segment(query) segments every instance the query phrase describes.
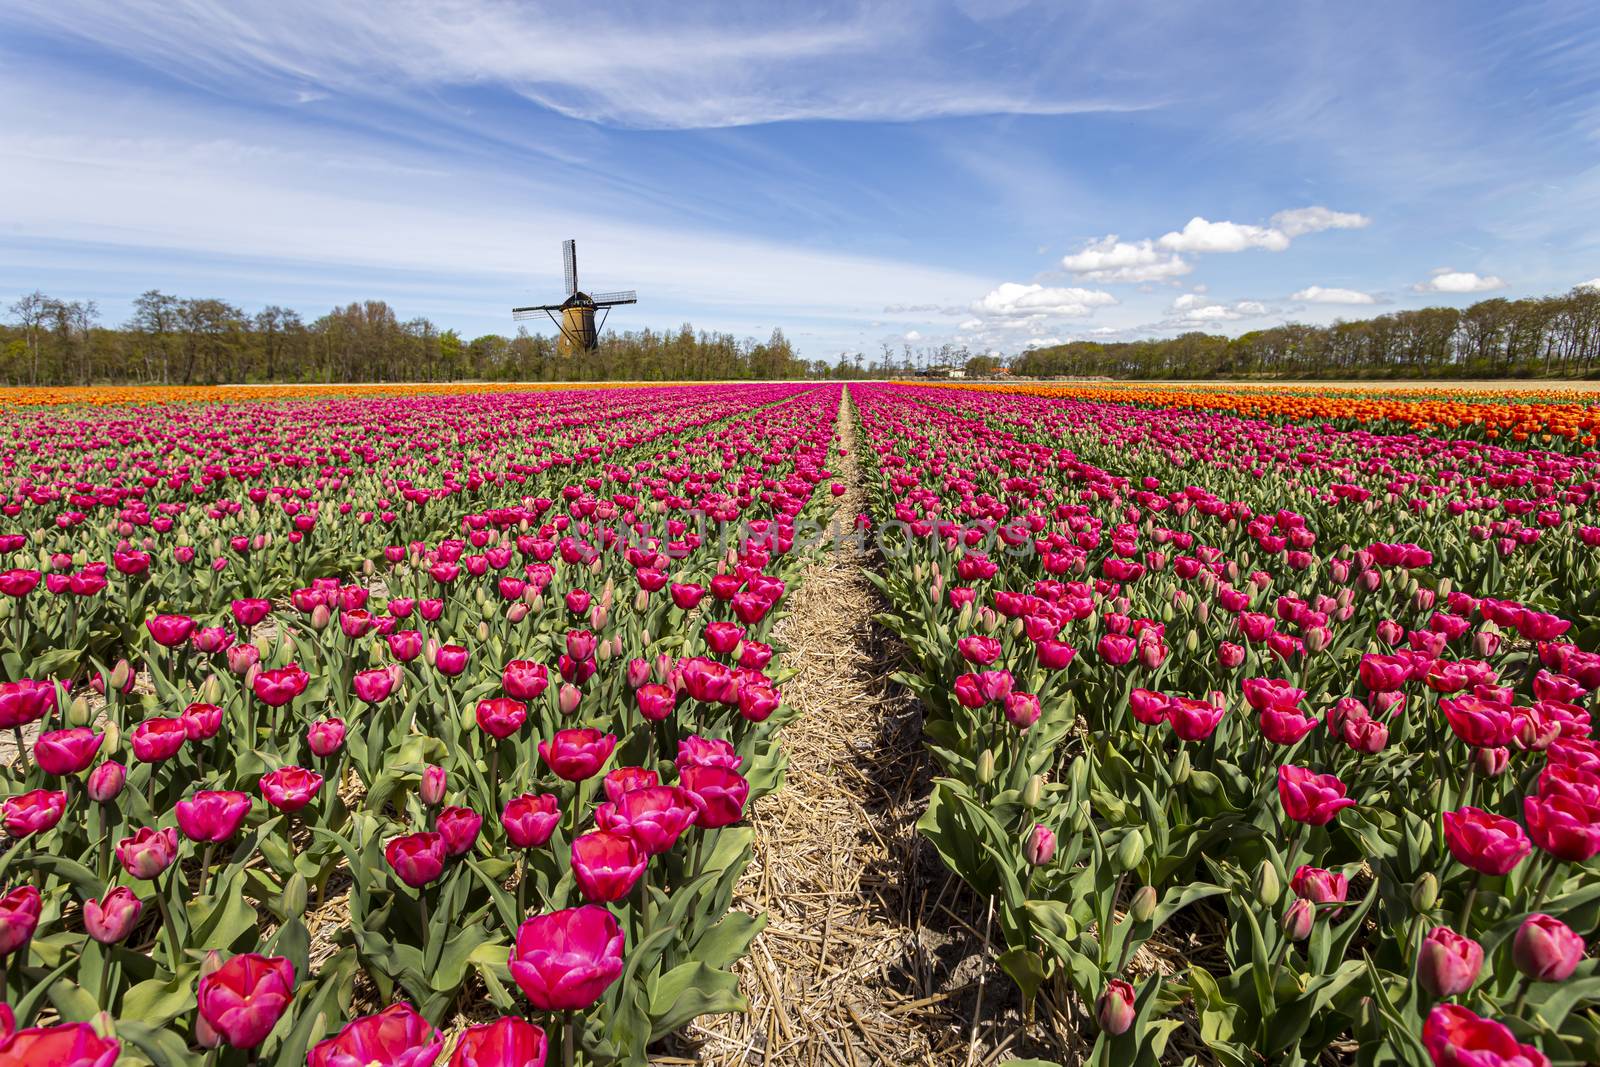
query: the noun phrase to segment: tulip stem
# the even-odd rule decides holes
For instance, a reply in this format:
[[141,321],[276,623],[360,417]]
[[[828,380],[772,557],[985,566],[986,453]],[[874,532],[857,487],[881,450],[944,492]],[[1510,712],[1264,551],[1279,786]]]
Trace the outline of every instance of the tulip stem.
[[1458,922],[1462,935],[1470,935],[1470,922],[1473,912],[1473,908],[1478,891],[1481,876],[1477,876],[1465,897]]
[[[155,898],[169,946],[169,965],[174,974],[178,970],[180,951],[175,927],[172,922],[166,897],[166,887],[162,887],[159,877],[153,883],[156,889]],[[168,877],[168,887],[173,879]]]
[[574,1056],[575,1041],[574,1026],[574,1013],[570,1010],[565,1010],[563,1014],[563,1067],[572,1067],[575,1061]]
[[13,726],[14,736],[18,751],[18,756],[20,763],[20,773],[25,776],[28,772],[29,762],[21,725]]
[[499,739],[489,738],[489,760],[490,808],[491,812],[499,808]]
[[421,931],[425,944],[426,942],[428,927],[429,911],[424,889],[418,889],[418,902],[420,915]]
[[1537,885],[1530,902],[1529,911],[1534,912],[1540,908],[1551,883],[1560,865],[1561,861],[1552,858],[1549,865]]
[[197,897],[203,897],[208,886],[214,847],[214,842],[208,842],[204,850],[199,880]]

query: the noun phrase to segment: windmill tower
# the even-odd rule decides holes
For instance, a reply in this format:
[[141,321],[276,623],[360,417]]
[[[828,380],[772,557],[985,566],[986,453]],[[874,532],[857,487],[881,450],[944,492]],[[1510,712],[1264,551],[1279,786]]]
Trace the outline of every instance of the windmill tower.
[[[633,290],[592,293],[579,291],[575,246],[575,240],[569,239],[562,244],[566,292],[566,298],[563,303],[513,308],[514,320],[532,319],[542,312],[559,328],[558,351],[563,356],[597,348],[599,333],[612,306],[637,303],[637,293]],[[597,329],[596,310],[603,312]]]

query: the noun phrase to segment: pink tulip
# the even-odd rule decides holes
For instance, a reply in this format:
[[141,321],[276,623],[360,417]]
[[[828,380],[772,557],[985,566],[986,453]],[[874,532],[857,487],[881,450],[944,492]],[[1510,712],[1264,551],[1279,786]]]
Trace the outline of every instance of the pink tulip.
[[296,968],[287,958],[248,953],[228,959],[218,970],[201,978],[196,989],[199,1015],[233,1048],[254,1049],[265,1040],[292,1002]]
[[142,904],[132,890],[124,886],[119,886],[109,890],[100,900],[90,899],[84,902],[83,921],[86,932],[94,939],[103,944],[113,944],[123,941],[132,931],[142,911]]
[[548,841],[560,820],[559,799],[553,794],[524,794],[513,799],[506,806],[501,816],[501,822],[513,847],[525,849],[540,847]]
[[1585,949],[1583,938],[1560,920],[1543,913],[1534,913],[1523,920],[1513,940],[1513,960],[1518,969],[1536,981],[1555,982],[1566,981],[1584,957]]
[[520,925],[509,961],[510,974],[537,1011],[584,1010],[594,1005],[623,971],[624,936],[615,918],[604,906],[586,905],[529,918]]
[[372,1063],[388,1067],[434,1067],[443,1046],[443,1039],[435,1029],[407,1003],[396,1003],[378,1013],[353,1020],[344,1026],[336,1036],[317,1043],[306,1056],[307,1067],[369,1067]]

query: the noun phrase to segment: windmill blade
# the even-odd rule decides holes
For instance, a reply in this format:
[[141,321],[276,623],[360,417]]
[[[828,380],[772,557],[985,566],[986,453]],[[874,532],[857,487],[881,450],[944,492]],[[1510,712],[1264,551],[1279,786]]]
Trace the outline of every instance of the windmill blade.
[[578,281],[576,260],[575,239],[568,239],[562,243],[566,291],[569,297],[576,293]]
[[551,305],[530,306],[513,308],[513,320],[523,320],[535,318],[540,315],[562,310],[564,305],[557,304]]
[[602,307],[637,303],[637,292],[632,290],[597,293],[592,294],[592,299],[596,307]]

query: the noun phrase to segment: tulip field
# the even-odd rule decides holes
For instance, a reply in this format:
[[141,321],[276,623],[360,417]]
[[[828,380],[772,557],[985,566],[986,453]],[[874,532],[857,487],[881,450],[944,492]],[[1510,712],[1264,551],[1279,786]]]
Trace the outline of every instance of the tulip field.
[[[1264,395],[1255,391],[799,382],[583,388],[70,391],[0,400],[0,1065],[274,1064],[279,1067],[645,1065],[704,1015],[745,1011],[739,971],[765,920],[739,900],[763,799],[784,787],[784,730],[803,728],[783,689],[804,663],[774,631],[803,590],[805,567],[844,537],[868,547],[881,625],[902,649],[893,679],[919,700],[931,783],[916,824],[932,864],[960,883],[992,977],[970,1009],[975,1064],[979,1026],[1016,1031],[1036,1063],[1530,1067],[1600,1063],[1600,741],[1591,738],[1591,694],[1600,687],[1600,409],[1594,397]],[[748,1063],[787,1063],[780,1050],[746,1050]]]

